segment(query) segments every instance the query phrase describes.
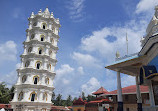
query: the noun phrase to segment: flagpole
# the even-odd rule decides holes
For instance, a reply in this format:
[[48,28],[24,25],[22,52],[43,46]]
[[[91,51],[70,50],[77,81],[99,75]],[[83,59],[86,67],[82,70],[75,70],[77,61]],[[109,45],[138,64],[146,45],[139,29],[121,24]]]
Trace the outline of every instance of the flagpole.
[[128,54],[128,40],[127,31],[126,34],[126,38],[127,50],[127,56]]

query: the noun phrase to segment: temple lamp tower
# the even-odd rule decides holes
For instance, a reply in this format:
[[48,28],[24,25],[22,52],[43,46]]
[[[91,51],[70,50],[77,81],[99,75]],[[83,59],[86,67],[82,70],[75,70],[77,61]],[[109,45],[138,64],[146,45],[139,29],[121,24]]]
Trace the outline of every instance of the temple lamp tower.
[[55,75],[54,69],[57,61],[56,58],[56,54],[58,49],[57,44],[59,38],[58,34],[60,25],[59,20],[54,18],[53,13],[50,14],[50,13],[47,7],[44,12],[40,10],[36,16],[32,11],[31,17],[29,19],[28,17],[29,23],[29,27],[26,31],[26,37],[27,35],[26,41],[23,42],[24,46],[24,52],[21,56],[21,65],[19,69],[17,69],[18,77],[17,83],[15,85],[15,91],[13,100],[11,102],[12,108],[13,106],[14,111],[49,111],[51,108],[52,103],[51,101],[52,91],[54,90],[53,83],[53,82]]

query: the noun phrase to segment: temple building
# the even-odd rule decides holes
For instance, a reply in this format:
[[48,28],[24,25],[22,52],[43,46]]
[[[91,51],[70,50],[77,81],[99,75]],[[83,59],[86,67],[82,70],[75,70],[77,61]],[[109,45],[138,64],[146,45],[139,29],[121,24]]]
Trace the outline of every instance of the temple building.
[[72,107],[73,111],[85,111],[85,105],[86,103],[80,96],[77,100],[73,101],[73,103]]
[[60,25],[59,20],[60,19],[55,19],[53,13],[49,11],[47,7],[43,13],[41,10],[36,15],[32,12],[31,16],[28,18],[29,22],[29,26],[27,30],[26,31],[26,40],[23,42],[24,46],[24,53],[20,56],[21,58],[21,65],[19,69],[17,69],[18,77],[17,83],[15,85],[14,99],[10,102],[14,111],[50,111],[52,103],[51,101],[52,93],[53,89],[54,91],[53,81],[56,74],[54,70],[57,61],[56,59],[56,55],[58,48],[57,44],[58,42],[59,36],[58,34]]
[[[129,86],[122,88],[122,96],[124,103],[124,111],[137,111],[137,101],[136,97],[137,99],[136,94],[136,85],[133,85]],[[142,106],[144,107],[148,107],[150,105],[149,98],[149,91],[148,86],[145,86],[141,85],[140,88],[141,95],[142,99]],[[102,96],[109,98],[112,101],[111,108],[112,106],[111,110],[112,109],[111,111],[117,111],[117,90],[116,90],[109,92],[105,94],[99,95]]]
[[[121,84],[121,73],[133,76],[136,78],[136,83],[137,107],[137,111],[154,111],[158,110],[158,75],[158,50],[158,6],[156,6],[155,9],[155,13],[148,26],[146,30],[146,35],[142,38],[141,43],[142,48],[141,49],[138,53],[124,56],[125,57],[119,57],[119,56],[118,52],[116,55],[116,59],[115,63],[108,66],[106,66],[106,68],[117,72],[117,111],[129,111],[125,109],[124,108],[124,102],[122,89]],[[142,106],[142,102],[143,102],[141,93],[140,89],[140,85],[144,85],[148,87],[149,91],[149,100],[150,106],[146,107]]]
[[96,97],[102,94],[105,94],[109,92],[105,89],[103,88],[105,87],[100,87],[97,91],[92,93],[94,95],[96,95]]

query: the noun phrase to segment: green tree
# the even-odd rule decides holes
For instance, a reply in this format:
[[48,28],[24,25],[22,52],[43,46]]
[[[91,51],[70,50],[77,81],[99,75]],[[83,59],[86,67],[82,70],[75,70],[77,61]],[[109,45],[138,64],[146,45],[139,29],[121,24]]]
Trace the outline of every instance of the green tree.
[[96,99],[96,97],[91,95],[89,95],[85,98],[87,98],[87,102],[92,101]]
[[4,103],[5,104],[9,103],[9,100],[10,102],[13,97],[13,94],[14,88],[11,88],[9,91],[9,87],[8,89],[5,83],[6,82],[1,82],[3,83],[0,83],[0,103]]
[[10,90],[11,100],[12,100],[14,96],[14,92],[15,88],[13,85]]
[[52,92],[52,99],[50,100],[55,100],[55,92]]
[[71,95],[68,95],[66,102],[67,107],[68,106],[72,106],[72,99]]
[[77,100],[77,97],[74,97],[73,101]]
[[82,99],[85,100],[86,100],[85,94],[86,93],[82,92]]
[[54,104],[58,106],[61,106],[62,104],[62,95],[60,94],[59,93]]

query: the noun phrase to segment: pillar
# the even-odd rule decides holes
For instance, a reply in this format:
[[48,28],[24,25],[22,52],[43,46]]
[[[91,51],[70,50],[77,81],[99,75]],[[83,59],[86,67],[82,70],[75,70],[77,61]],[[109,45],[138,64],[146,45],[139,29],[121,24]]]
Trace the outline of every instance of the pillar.
[[149,92],[150,104],[151,107],[154,107],[155,105],[154,97],[152,85],[152,81],[150,79],[149,84]]
[[138,79],[138,76],[136,76],[136,89],[137,103],[137,111],[142,111],[142,100],[141,96],[140,87],[138,81],[139,77]]
[[122,92],[121,82],[120,71],[117,71],[117,94],[118,106],[117,111],[123,111],[123,105]]

